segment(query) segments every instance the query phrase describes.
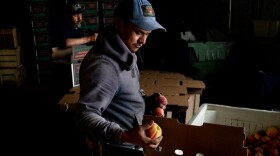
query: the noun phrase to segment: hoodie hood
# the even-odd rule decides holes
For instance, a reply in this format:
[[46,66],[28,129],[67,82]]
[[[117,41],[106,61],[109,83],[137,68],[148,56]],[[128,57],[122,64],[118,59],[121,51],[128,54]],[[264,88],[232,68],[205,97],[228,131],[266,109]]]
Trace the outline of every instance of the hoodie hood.
[[137,57],[135,53],[131,52],[125,44],[121,39],[120,37],[113,28],[106,28],[104,29],[109,29],[100,33],[100,34],[98,37],[96,42],[98,42],[94,48],[95,54],[104,54],[110,57],[119,63],[121,67],[125,69],[126,70],[131,70],[136,63],[137,61]]

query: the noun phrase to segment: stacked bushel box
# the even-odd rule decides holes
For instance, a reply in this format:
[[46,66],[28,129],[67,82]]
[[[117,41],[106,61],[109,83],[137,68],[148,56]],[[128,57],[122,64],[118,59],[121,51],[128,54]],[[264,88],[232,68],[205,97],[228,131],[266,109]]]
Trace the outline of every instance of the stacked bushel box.
[[[168,100],[168,105],[165,113],[167,117],[172,118],[176,118],[180,120],[180,122],[187,123],[195,112],[199,109],[200,97],[205,86],[203,82],[198,80],[194,80],[179,73],[173,72],[166,72],[160,71],[162,72],[151,70],[140,70],[140,87],[144,90],[146,95],[151,95],[154,93],[158,92],[166,96]],[[75,84],[73,88],[69,92],[69,93],[64,95],[61,99],[58,104],[60,105],[61,111],[67,111],[75,109],[79,95],[80,89],[79,87],[78,74],[73,74],[74,80]],[[74,55],[78,57],[78,54]],[[80,60],[78,59],[72,59],[75,60]],[[81,63],[77,63],[78,65]]]
[[0,85],[3,85],[5,83],[10,83],[14,84],[15,83],[18,87],[22,82],[22,69],[21,52],[21,48],[19,44],[19,33],[17,29],[18,28],[13,27],[13,28],[0,29],[0,81]]
[[194,80],[190,77],[188,77],[183,74],[176,72],[165,71],[147,70],[140,70],[140,85],[147,96],[151,95],[158,92],[165,96],[168,100],[168,104],[165,113],[167,118],[176,118],[182,123],[187,123],[195,112],[198,110],[200,102],[200,97],[202,93],[205,88],[204,81]]

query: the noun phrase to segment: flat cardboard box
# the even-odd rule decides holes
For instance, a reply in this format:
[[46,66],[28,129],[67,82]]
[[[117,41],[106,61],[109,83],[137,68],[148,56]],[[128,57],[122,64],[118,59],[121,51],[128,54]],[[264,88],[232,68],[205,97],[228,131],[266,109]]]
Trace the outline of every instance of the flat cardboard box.
[[80,93],[80,86],[76,86],[72,88],[69,90],[69,93],[78,94]]
[[139,72],[141,76],[141,78],[148,77],[149,78],[156,79],[159,72],[155,70],[140,70]]
[[187,88],[187,92],[190,94],[202,94],[203,91],[206,87],[203,81],[190,79],[185,79],[182,84],[184,86]]
[[186,95],[187,93],[187,89],[183,86],[168,86],[160,85],[156,85],[154,89],[154,92],[158,92],[164,95]]
[[178,155],[195,156],[198,154],[205,156],[247,156],[247,148],[243,147],[243,142],[245,138],[242,127],[236,127],[206,123],[200,126],[183,124],[179,123],[176,119],[172,118],[168,118],[149,116],[145,116],[143,123],[150,120],[154,120],[162,129],[163,140],[159,145],[158,151],[148,147],[143,149],[147,156],[174,156]]

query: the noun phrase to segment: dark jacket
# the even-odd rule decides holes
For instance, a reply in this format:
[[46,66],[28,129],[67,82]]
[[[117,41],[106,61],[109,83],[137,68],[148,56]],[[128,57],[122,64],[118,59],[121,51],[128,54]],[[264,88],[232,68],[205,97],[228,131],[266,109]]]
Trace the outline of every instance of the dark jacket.
[[83,59],[80,69],[80,89],[81,87],[80,98],[78,104],[78,116],[77,124],[87,135],[87,136],[96,140],[104,140],[110,143],[120,143],[120,133],[125,129],[130,129],[137,125],[141,125],[145,109],[145,104],[139,86],[139,71],[137,65],[137,58],[135,54],[131,52],[113,29],[106,29],[105,31],[100,33],[96,43]]

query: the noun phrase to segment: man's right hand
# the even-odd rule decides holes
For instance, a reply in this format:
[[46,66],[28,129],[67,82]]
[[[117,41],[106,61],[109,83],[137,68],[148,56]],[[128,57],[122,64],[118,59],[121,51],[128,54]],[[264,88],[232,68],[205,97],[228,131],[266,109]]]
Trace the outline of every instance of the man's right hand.
[[145,132],[148,129],[153,125],[154,121],[151,121],[136,127],[130,130],[122,132],[121,138],[122,142],[126,142],[131,143],[138,146],[143,147],[157,148],[159,144],[162,141],[163,137],[164,136],[157,137],[159,138],[152,139],[147,136]]

